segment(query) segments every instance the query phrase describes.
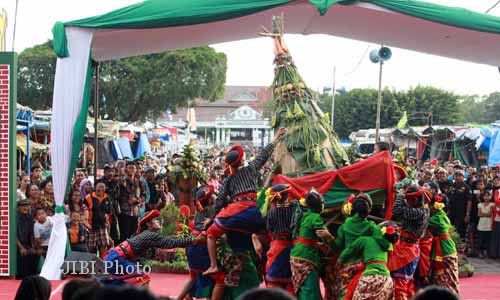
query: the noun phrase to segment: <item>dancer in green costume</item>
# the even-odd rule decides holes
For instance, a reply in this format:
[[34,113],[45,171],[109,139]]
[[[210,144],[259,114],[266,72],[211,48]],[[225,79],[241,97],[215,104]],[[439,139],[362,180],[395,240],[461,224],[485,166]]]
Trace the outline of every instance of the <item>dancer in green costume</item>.
[[292,222],[292,228],[294,235],[294,246],[291,251],[291,259],[292,281],[296,295],[298,300],[321,300],[321,293],[319,283],[319,270],[320,258],[319,239],[316,234],[316,231],[324,229],[324,223],[320,215],[323,209],[323,200],[320,194],[313,190],[305,196],[306,209],[304,208],[303,214],[294,215]]
[[450,235],[451,223],[446,213],[443,209],[447,203],[446,197],[435,195],[431,203],[431,216],[429,220],[429,227],[433,236],[433,241],[431,253],[431,263],[432,283],[438,285],[445,286],[459,295],[458,259],[456,247],[455,243]]
[[393,299],[394,295],[394,288],[392,279],[387,265],[388,257],[388,251],[392,251],[392,244],[396,243],[399,237],[398,227],[394,223],[386,221],[380,225],[383,235],[363,236],[358,238],[348,247],[343,251],[339,259],[341,263],[351,260],[353,257],[362,260],[363,266],[359,269],[357,274],[348,285],[345,297],[346,300],[358,300],[369,299],[386,300]]
[[[380,235],[380,231],[377,225],[372,221],[366,219],[372,207],[372,200],[368,195],[361,193],[356,196],[352,195],[344,205],[343,209],[343,213],[348,216],[344,223],[339,227],[336,239],[326,230],[321,230],[316,234],[328,241],[335,252],[340,254],[354,242],[358,237],[365,236]],[[362,261],[358,258],[353,257],[349,259],[345,259],[341,264],[338,260],[336,269],[337,279],[333,291],[334,292],[333,299],[343,299],[347,286],[356,274],[359,268],[363,265]]]

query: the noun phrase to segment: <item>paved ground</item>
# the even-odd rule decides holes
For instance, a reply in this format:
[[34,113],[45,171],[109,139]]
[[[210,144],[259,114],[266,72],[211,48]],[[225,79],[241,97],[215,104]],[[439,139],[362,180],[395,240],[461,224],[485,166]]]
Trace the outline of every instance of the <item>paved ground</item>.
[[485,259],[473,258],[469,258],[467,259],[471,262],[475,269],[474,273],[477,274],[500,274],[500,259]]

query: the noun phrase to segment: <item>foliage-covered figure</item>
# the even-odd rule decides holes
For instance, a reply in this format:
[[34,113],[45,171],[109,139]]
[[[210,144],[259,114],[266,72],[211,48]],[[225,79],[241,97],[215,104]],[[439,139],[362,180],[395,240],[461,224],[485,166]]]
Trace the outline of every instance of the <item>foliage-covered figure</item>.
[[173,162],[174,164],[170,170],[173,174],[173,179],[179,188],[180,191],[179,196],[179,205],[186,205],[193,211],[194,207],[193,202],[192,190],[196,187],[199,182],[203,183],[207,182],[207,175],[203,170],[201,161],[199,157],[199,154],[192,143],[185,145],[182,152],[182,157],[177,159]]
[[273,33],[262,33],[264,35],[273,37],[275,46],[275,76],[273,84],[273,97],[276,104],[275,114],[272,119],[272,128],[284,127],[289,129],[289,133],[282,142],[278,145],[276,153],[276,161],[282,166],[283,174],[297,174],[312,173],[322,170],[339,168],[348,162],[347,154],[341,145],[337,136],[332,130],[328,114],[324,114],[313,99],[313,92],[307,87],[299,74],[290,54],[283,40],[280,17],[273,17]]

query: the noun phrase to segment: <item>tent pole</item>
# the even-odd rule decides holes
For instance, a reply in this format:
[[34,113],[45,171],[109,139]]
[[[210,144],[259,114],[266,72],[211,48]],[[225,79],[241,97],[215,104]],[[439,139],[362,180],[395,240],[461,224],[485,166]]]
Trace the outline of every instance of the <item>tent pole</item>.
[[381,109],[381,105],[382,99],[381,95],[382,79],[383,60],[380,60],[379,67],[379,82],[378,91],[377,106],[376,125],[376,142],[380,142],[380,125]]
[[99,99],[99,62],[96,63],[95,84],[94,106],[94,183],[96,182],[97,178],[97,171],[98,165],[97,167],[98,155],[98,131]]
[[26,144],[27,144],[26,151],[27,153],[26,157],[27,165],[27,174],[30,175],[31,175],[31,170],[30,145],[30,122],[28,122],[27,124],[26,122],[27,130],[26,135],[27,139]]

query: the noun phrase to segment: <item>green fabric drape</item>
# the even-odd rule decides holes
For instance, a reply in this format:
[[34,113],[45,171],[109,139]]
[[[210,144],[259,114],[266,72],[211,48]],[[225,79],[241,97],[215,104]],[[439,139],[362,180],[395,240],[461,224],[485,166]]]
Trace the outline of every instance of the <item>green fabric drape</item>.
[[[101,29],[115,28],[120,29],[143,29],[190,25],[206,23],[230,19],[245,16],[294,2],[289,0],[170,0],[148,0],[118,9],[105,14],[64,23],[56,23],[53,29],[55,51],[59,57],[67,57],[65,26],[70,26]],[[351,5],[360,2],[367,2],[395,12],[434,22],[462,28],[485,32],[500,33],[500,18],[470,11],[461,8],[441,6],[436,4],[412,0],[363,0],[359,1],[347,0],[308,0],[323,15],[336,4]]]
[[[342,205],[347,198],[352,194],[356,194],[360,192],[350,189],[343,184],[341,180],[336,179],[330,190],[323,195],[324,199],[325,208],[329,208]],[[365,191],[365,193],[371,196],[373,201],[375,205],[383,205],[385,202],[386,194],[384,189],[374,189],[376,190]]]

